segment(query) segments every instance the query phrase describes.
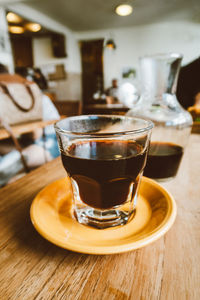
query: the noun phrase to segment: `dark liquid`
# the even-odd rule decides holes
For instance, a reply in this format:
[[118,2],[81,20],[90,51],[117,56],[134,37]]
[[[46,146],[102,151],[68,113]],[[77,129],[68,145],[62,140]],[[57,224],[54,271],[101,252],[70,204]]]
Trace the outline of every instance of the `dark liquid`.
[[168,178],[173,177],[176,175],[183,153],[183,149],[182,147],[172,143],[166,143],[152,142],[150,146],[149,152],[148,154],[146,166],[144,172],[145,176],[157,179]]
[[144,152],[141,145],[131,141],[118,141],[110,140],[106,141],[94,140],[92,141],[80,141],[71,145],[68,149],[61,153],[63,165],[69,175],[77,184],[81,200],[88,205],[95,208],[105,209],[120,205],[127,201],[127,198],[130,192],[133,197],[137,187],[139,177],[138,176],[143,169],[146,161],[146,149]]

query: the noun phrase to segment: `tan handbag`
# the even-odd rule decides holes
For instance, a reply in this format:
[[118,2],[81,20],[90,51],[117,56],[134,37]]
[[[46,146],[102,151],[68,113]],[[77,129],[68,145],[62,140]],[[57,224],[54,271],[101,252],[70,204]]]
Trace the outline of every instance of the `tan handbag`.
[[37,120],[42,120],[42,93],[37,85],[37,84],[28,81],[22,77],[18,75],[0,74],[0,115],[6,123],[10,125]]

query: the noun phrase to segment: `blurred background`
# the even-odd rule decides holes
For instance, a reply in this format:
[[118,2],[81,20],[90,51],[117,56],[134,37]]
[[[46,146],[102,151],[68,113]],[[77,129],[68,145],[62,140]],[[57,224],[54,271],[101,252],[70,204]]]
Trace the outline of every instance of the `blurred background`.
[[[111,0],[107,1],[97,0],[75,0],[71,1],[61,0],[0,0],[0,62],[10,74],[16,73],[27,79],[37,83],[43,94],[50,99],[56,109],[52,118],[56,119],[61,115],[68,116],[83,113],[114,113],[125,114],[139,97],[140,93],[139,72],[139,57],[146,55],[158,53],[175,52],[183,54],[182,66],[184,66],[200,57],[200,0],[172,0],[168,1],[162,0],[131,0],[125,1]],[[121,4],[130,5],[124,8],[115,10]],[[57,156],[59,152],[55,150],[53,157]]]
[[[52,94],[57,101],[83,101],[83,105],[92,102],[95,91],[101,93],[111,86],[112,79],[117,79],[119,85],[124,81],[131,81],[137,84],[138,70],[138,57],[149,54],[168,52],[181,52],[184,56],[183,65],[188,63],[198,57],[200,53],[200,0],[172,0],[168,1],[162,0],[145,0],[125,1],[111,0],[107,1],[97,0],[75,0],[71,1],[59,0],[26,0],[22,1],[14,0],[0,0],[0,63],[5,64],[11,72],[25,68],[29,68],[29,74],[33,68],[39,68],[47,81],[43,88]],[[129,16],[120,16],[116,14],[115,9],[118,4],[131,4],[133,11]],[[101,97],[97,93],[96,98]]]

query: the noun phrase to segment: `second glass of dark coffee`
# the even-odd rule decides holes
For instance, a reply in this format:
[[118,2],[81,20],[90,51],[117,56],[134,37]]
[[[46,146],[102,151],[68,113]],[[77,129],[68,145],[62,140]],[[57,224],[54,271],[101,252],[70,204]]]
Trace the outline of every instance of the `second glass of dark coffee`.
[[58,122],[55,126],[57,136],[61,153],[62,163],[72,183],[74,214],[79,223],[102,229],[125,224],[134,216],[136,205],[138,189],[141,177],[145,166],[151,131],[153,126],[152,122],[147,121],[140,119],[121,116],[106,115],[102,116],[98,115],[89,115],[66,118]]

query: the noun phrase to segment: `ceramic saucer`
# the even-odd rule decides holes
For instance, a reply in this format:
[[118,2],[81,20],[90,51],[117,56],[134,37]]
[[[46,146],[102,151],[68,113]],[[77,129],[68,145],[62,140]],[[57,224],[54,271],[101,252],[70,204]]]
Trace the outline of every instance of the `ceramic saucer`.
[[173,198],[163,187],[153,180],[143,177],[141,182],[135,216],[127,225],[101,230],[79,224],[72,215],[72,197],[69,179],[67,178],[60,179],[52,183],[39,192],[32,203],[30,213],[32,222],[37,231],[45,238],[56,245],[66,249],[78,252],[92,254],[111,254],[124,252],[140,248],[149,244],[163,236],[168,231],[175,221],[176,213],[176,204]]

